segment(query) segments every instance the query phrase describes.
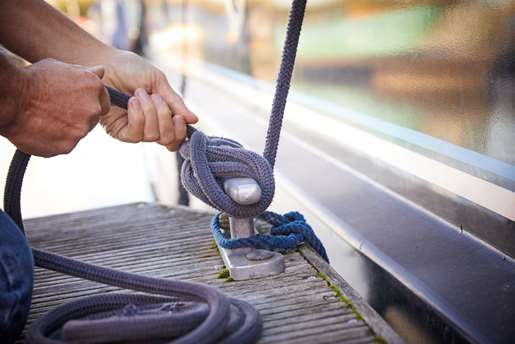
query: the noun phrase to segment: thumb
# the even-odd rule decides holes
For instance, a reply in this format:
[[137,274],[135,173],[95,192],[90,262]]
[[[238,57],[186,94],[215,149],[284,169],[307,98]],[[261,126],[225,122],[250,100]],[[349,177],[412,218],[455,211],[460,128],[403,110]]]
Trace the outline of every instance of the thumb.
[[105,70],[103,66],[101,65],[96,65],[98,66],[88,67],[87,70],[96,75],[97,75],[101,80],[104,75]]

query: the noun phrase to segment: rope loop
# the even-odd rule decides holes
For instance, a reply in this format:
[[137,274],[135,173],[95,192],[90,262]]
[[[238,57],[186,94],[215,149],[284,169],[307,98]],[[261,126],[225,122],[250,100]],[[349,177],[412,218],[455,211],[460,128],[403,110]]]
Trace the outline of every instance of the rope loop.
[[282,252],[295,248],[306,242],[329,264],[329,260],[325,248],[311,227],[306,221],[303,215],[294,211],[281,215],[270,211],[266,211],[260,215],[261,219],[272,225],[270,234],[258,234],[245,238],[231,239],[226,237],[221,229],[220,222],[220,214],[214,216],[211,223],[212,232],[215,239],[219,246],[228,249],[235,249],[249,247],[260,249],[272,250]]
[[[209,205],[232,216],[241,218],[257,216],[267,209],[273,198],[275,188],[273,172],[272,168],[266,159],[254,152],[246,149],[236,141],[230,139],[218,137],[209,137],[199,131],[193,129],[190,133],[189,139],[183,143],[179,151],[184,161],[181,171],[181,179],[184,186],[188,191]],[[258,203],[251,205],[241,205],[233,201],[223,190],[223,183],[226,178],[245,177],[255,179],[261,188],[261,198]]]

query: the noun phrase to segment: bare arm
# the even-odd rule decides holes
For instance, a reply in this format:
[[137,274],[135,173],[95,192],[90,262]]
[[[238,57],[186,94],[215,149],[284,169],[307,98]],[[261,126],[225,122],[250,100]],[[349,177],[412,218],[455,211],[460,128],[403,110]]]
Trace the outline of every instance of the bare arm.
[[0,51],[0,131],[10,125],[13,120],[13,118],[18,109],[17,95],[22,92],[24,85],[20,81],[20,75],[18,68],[11,64],[5,56]]
[[137,55],[110,47],[96,39],[73,22],[42,0],[20,0],[14,1],[0,0],[0,43],[5,45],[8,49],[31,62],[36,62],[46,58],[53,58],[67,63],[88,66],[103,65],[105,72],[102,78],[103,82],[132,95],[127,112],[114,108],[106,115],[101,117],[100,121],[110,135],[124,142],[157,142],[172,150],[176,150],[186,136],[186,124],[196,123],[198,119],[185,105],[181,97],[173,90],[163,72]]
[[53,58],[64,62],[90,66],[102,64],[101,60],[106,59],[108,54],[112,53],[113,49],[96,39],[47,3],[40,0],[20,0],[14,1],[0,0],[0,42],[11,51],[31,62],[36,62],[45,58]]

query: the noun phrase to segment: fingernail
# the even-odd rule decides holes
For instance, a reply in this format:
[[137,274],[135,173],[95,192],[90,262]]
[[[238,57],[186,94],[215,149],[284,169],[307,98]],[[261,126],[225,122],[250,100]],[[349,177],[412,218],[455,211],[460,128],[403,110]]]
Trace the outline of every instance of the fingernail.
[[135,97],[131,97],[129,100],[129,105],[134,107],[139,108],[140,106],[139,100]]

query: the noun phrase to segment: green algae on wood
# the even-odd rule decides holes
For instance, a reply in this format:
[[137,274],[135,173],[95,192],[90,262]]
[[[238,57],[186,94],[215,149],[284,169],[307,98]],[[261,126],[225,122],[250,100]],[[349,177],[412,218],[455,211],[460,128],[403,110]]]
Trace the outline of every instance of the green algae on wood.
[[335,296],[349,308],[356,318],[357,320],[364,321],[364,319],[354,306],[351,300],[348,299],[335,284],[332,283],[326,274],[322,272],[318,272],[318,276],[324,280],[325,280],[328,286],[335,294]]
[[375,336],[374,338],[374,342],[378,343],[379,344],[387,344],[387,342],[383,337],[379,336]]

